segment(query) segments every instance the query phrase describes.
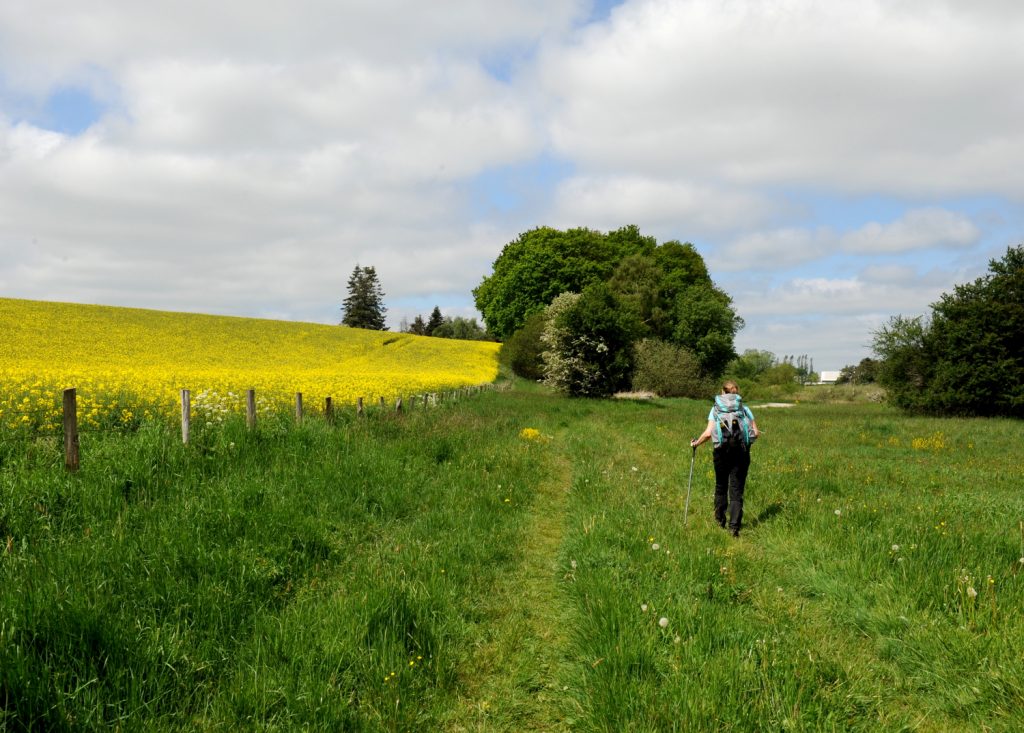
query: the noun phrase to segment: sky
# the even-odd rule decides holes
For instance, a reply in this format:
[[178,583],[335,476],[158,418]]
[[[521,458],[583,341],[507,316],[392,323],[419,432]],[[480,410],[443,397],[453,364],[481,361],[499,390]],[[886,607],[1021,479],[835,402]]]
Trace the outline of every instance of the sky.
[[471,296],[507,243],[536,226],[612,230],[631,223],[658,240],[692,242],[745,322],[735,346],[813,358],[817,370],[837,370],[871,355],[872,333],[895,315],[924,315],[942,294],[976,278],[1024,236],[1024,7],[1018,0],[507,0],[269,0],[264,2],[7,0],[0,5],[0,296],[329,323],[339,323],[346,282],[356,265],[376,267],[392,330],[437,306],[448,316],[478,317]]

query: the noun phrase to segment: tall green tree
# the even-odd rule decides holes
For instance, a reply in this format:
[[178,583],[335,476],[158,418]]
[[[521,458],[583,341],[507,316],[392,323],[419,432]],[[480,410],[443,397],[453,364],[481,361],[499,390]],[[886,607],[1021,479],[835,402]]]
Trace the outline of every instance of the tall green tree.
[[878,371],[878,381],[887,389],[890,399],[900,407],[938,414],[983,416],[1004,415],[1024,417],[1024,244],[1009,248],[1003,258],[990,261],[988,274],[970,283],[956,286],[953,293],[945,294],[934,304],[930,319],[895,317],[875,333],[874,350],[883,359]]
[[[605,289],[594,289],[585,310],[592,316],[587,328],[599,331],[596,319],[609,316],[608,328],[628,320],[630,339],[653,338],[682,347],[696,356],[707,375],[718,377],[735,354],[734,335],[744,322],[733,311],[731,298],[713,284],[702,257],[692,245],[672,241],[659,245],[653,237],[644,236],[634,224],[604,234],[588,229],[555,230],[546,226],[524,233],[506,246],[494,264],[494,271],[473,291],[476,304],[490,332],[503,341],[513,337],[532,313],[543,312],[554,299],[566,293],[588,294],[588,289],[601,284]],[[621,361],[587,360],[588,368],[598,364],[617,369],[632,360],[624,356]],[[596,306],[603,299],[615,302],[615,312]]]
[[653,251],[654,262],[664,274],[661,284],[661,296],[665,303],[674,303],[680,293],[694,285],[704,284],[711,285],[712,281],[704,261],[693,245],[672,240],[662,244]]
[[486,276],[473,293],[476,307],[482,315],[487,329],[500,339],[507,338],[524,324],[527,316],[543,309],[558,295],[565,292],[581,292],[587,285],[609,279],[617,265],[626,256],[653,250],[656,244],[652,238],[642,236],[636,226],[629,226],[606,234],[585,228],[562,231],[548,227],[541,227],[521,234],[515,241],[508,243],[494,263],[492,275]]
[[360,267],[357,263],[349,279],[347,285],[348,294],[342,303],[343,317],[341,325],[372,330],[388,330],[385,321],[386,309],[383,302],[384,295],[374,267]]
[[710,284],[703,283],[688,287],[677,296],[675,306],[675,329],[671,341],[690,350],[697,358],[705,375],[714,378],[721,376],[731,361],[737,357],[734,346],[735,335],[744,324],[743,319],[738,316],[732,307],[732,300],[725,292]]
[[923,316],[909,317],[899,315],[890,318],[889,322],[874,333],[873,349],[881,359],[878,380],[887,390],[889,399],[900,408],[919,411],[928,411],[929,398],[926,391],[931,382],[934,364],[930,338],[930,321]]
[[669,337],[671,330],[671,302],[666,302],[663,284],[665,277],[663,270],[658,266],[653,256],[638,254],[626,256],[619,262],[608,283],[611,289],[623,307],[629,310],[640,326],[642,337],[654,336],[660,338]]

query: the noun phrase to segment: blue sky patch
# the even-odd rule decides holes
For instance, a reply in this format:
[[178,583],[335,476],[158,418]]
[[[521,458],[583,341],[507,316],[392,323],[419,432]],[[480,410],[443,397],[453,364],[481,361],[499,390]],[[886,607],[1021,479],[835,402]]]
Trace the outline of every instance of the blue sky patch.
[[50,95],[36,124],[51,130],[69,135],[76,135],[83,132],[99,120],[105,108],[89,92],[79,88],[69,87],[60,89]]
[[567,161],[561,160],[545,153],[526,163],[488,168],[464,183],[469,199],[469,204],[474,217],[487,219],[497,216],[512,215],[525,209],[544,210],[559,182],[572,174],[573,166]]

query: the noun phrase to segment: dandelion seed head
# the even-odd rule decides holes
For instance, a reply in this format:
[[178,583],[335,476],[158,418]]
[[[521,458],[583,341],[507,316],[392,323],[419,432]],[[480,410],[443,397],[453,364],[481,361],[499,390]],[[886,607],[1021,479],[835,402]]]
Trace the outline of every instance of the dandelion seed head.
[[898,552],[900,548],[901,547],[897,544],[893,544],[890,549],[894,552]]
[[842,515],[842,510],[838,508],[834,510],[834,514],[838,517]]
[[657,543],[653,543],[651,547],[653,549],[651,550],[657,551],[660,549],[660,545]]
[[641,604],[641,608],[642,612],[646,613],[648,609],[648,606],[645,602],[644,604]]
[[662,628],[666,628],[669,624],[669,620],[665,617],[661,617],[658,622],[659,626]]
[[972,599],[976,598],[978,594],[974,587],[972,586],[971,586],[967,588],[967,595]]

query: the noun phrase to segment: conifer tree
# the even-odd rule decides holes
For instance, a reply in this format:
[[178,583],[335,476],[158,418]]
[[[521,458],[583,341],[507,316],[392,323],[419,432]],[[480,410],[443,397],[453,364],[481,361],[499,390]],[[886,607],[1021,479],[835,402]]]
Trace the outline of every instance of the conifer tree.
[[348,295],[343,302],[343,317],[341,325],[374,330],[388,330],[385,321],[386,308],[383,304],[383,293],[374,267],[360,267],[357,263],[348,281]]
[[435,330],[444,323],[444,319],[438,306],[435,306],[425,326],[425,335],[432,336]]

